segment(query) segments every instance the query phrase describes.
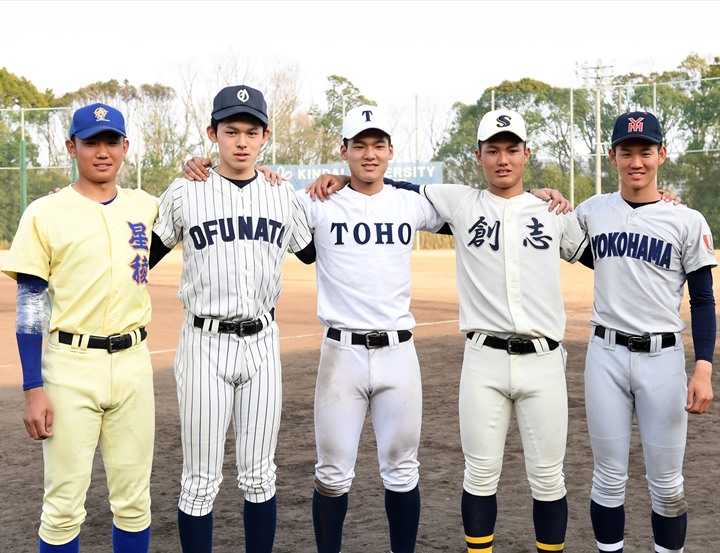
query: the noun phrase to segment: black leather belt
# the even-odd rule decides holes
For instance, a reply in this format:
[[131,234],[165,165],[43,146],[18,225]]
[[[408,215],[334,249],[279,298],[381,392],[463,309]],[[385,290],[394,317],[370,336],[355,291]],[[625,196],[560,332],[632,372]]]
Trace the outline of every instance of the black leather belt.
[[[390,345],[388,333],[383,331],[378,331],[365,334],[352,333],[351,342],[354,345],[363,345],[369,349],[373,349],[382,347],[386,347]],[[412,332],[408,330],[397,330],[399,344],[408,341],[412,336]],[[327,332],[327,337],[336,341],[341,341],[341,331],[337,329],[330,327]]]
[[[506,350],[510,354],[519,354],[536,353],[535,343],[529,339],[524,339],[516,337],[512,337],[508,339],[503,339],[490,335],[486,335],[483,345],[496,349]],[[559,343],[549,338],[545,338],[550,351],[558,348]],[[466,337],[471,340],[476,332],[468,332]]]
[[[651,335],[630,335],[615,331],[615,343],[625,347],[632,352],[650,352],[651,346]],[[675,346],[676,342],[676,337],[674,333],[662,333],[661,346],[663,348]],[[594,334],[600,338],[604,338],[606,329],[601,326],[596,326]]]
[[[194,327],[201,329],[206,328],[206,321],[218,322],[216,332],[223,333],[235,334],[239,336],[247,336],[255,334],[261,331],[264,327],[264,320],[261,318],[245,321],[216,321],[212,319],[207,319],[196,316],[194,318]],[[273,308],[269,311],[270,317],[270,321],[274,321],[274,315],[275,309]]]
[[[87,342],[87,348],[98,349],[105,349],[109,353],[113,353],[133,347],[133,334],[119,334],[109,336],[100,336],[90,335]],[[70,333],[59,331],[58,336],[59,342],[66,345],[72,345],[74,335]],[[139,343],[146,339],[147,333],[144,327],[139,328],[140,338]],[[82,340],[83,335],[80,335],[80,343]]]

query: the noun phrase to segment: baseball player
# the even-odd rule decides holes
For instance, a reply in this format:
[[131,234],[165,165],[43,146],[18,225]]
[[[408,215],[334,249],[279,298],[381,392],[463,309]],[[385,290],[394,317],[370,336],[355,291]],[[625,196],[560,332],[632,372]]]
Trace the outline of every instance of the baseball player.
[[[128,148],[124,119],[118,110],[100,103],[78,109],[73,116],[66,147],[71,157],[77,160],[78,181],[52,195],[34,201],[24,213],[2,271],[18,281],[16,330],[25,390],[24,423],[31,438],[43,441],[44,471],[44,495],[39,537],[40,553],[78,553],[81,527],[86,515],[84,504],[90,481],[94,454],[99,443],[105,468],[113,517],[112,542],[115,553],[148,552],[151,520],[149,483],[154,441],[154,410],[153,377],[145,330],[151,314],[147,275],[150,232],[157,213],[157,200],[143,191],[118,188],[116,178]],[[46,348],[42,350],[43,336],[49,334]]]
[[[637,417],[652,504],[651,524],[657,553],[682,553],[687,526],[687,503],[684,496],[682,469],[687,429],[687,413],[705,413],[712,400],[711,372],[716,333],[716,319],[711,270],[717,263],[710,230],[702,214],[689,208],[659,201],[657,174],[667,155],[660,124],[652,113],[634,112],[621,115],[615,123],[609,153],[612,165],[618,169],[620,192],[591,197],[575,210],[582,226],[587,229],[591,246],[585,255],[594,266],[594,301],[585,372],[587,422],[595,461],[591,497],[591,518],[599,552],[623,552],[624,524],[624,499],[633,416]],[[681,332],[686,328],[678,312],[686,280],[689,292],[696,367],[688,386]]]
[[467,334],[460,386],[460,428],[465,460],[465,472],[462,511],[468,552],[491,553],[497,510],[496,493],[501,471],[505,440],[512,410],[516,413],[524,449],[527,473],[533,496],[533,514],[538,552],[563,551],[567,519],[567,500],[562,469],[567,435],[567,398],[565,378],[565,351],[562,346],[565,318],[560,287],[559,259],[575,262],[584,249],[586,238],[573,214],[554,215],[539,198],[523,192],[522,175],[531,152],[526,144],[527,132],[521,114],[500,108],[484,115],[479,125],[477,157],[489,187],[483,191],[460,185],[417,186],[385,181],[413,189],[425,196],[449,225],[455,238],[461,331]]
[[261,92],[245,85],[222,88],[214,100],[211,124],[207,130],[210,140],[218,145],[220,160],[203,187],[184,179],[175,180],[160,199],[159,214],[154,230],[167,252],[182,240],[184,262],[178,296],[186,313],[175,361],[183,454],[183,469],[178,514],[179,537],[184,553],[203,553],[212,551],[213,504],[221,483],[224,446],[229,423],[233,420],[239,485],[244,494],[244,523],[246,552],[263,553],[272,551],[276,522],[275,475],[274,456],[280,420],[281,384],[278,329],[275,320],[275,305],[281,290],[280,268],[288,250],[311,262],[315,255],[304,211],[291,187],[271,187],[252,165],[269,135],[266,103]]
[[369,407],[377,442],[380,472],[385,490],[385,505],[389,526],[391,552],[410,553],[414,551],[420,515],[419,468],[417,457],[421,430],[422,408],[421,374],[412,336],[415,321],[410,311],[410,258],[416,230],[438,231],[444,223],[426,199],[383,186],[383,177],[393,153],[389,123],[380,107],[364,105],[350,110],[344,118],[341,157],[348,162],[350,185],[335,196],[332,202],[314,202],[306,195],[302,197],[314,238],[317,257],[318,316],[325,329],[317,377],[315,400],[315,430],[318,459],[315,469],[315,489],[313,497],[313,519],[318,553],[340,553],[343,527],[363,423]]

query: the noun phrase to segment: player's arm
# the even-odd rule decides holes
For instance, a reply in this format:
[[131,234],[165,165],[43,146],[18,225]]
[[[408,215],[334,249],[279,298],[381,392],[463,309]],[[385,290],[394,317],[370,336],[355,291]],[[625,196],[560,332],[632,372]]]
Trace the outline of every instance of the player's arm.
[[316,250],[313,238],[307,246],[298,252],[294,252],[297,257],[305,264],[310,265],[316,261]]
[[151,269],[163,258],[172,250],[164,245],[160,237],[153,231],[152,236],[150,249],[149,256],[149,268]]
[[[188,180],[193,181],[206,181],[209,177],[209,172],[207,168],[212,166],[212,161],[206,157],[194,156],[186,162],[183,168],[183,177]],[[263,166],[255,166],[255,169],[263,174],[268,182],[272,185],[281,184],[286,180],[283,177],[267,168]]]
[[713,399],[712,382],[711,384],[713,355],[716,338],[716,318],[711,267],[707,266],[687,274],[687,278],[690,306],[692,336],[696,362],[694,373],[689,382],[686,410],[690,413],[697,414],[705,413],[709,408]]
[[49,312],[47,301],[48,282],[40,277],[19,273],[17,279],[16,335],[23,376],[23,387],[25,398],[23,419],[27,432],[33,439],[43,440],[52,436],[53,407],[44,390],[43,385],[41,366],[42,346],[43,336],[47,334],[49,326]]
[[594,259],[592,253],[592,249],[589,244],[588,244],[583,251],[578,260],[581,264],[589,268],[594,270]]

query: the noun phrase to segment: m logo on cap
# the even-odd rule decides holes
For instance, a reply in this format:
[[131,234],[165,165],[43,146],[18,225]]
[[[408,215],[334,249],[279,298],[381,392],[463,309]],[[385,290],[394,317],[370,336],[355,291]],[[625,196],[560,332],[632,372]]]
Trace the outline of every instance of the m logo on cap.
[[109,122],[109,120],[105,118],[109,111],[102,107],[98,107],[93,112],[97,121],[105,121]]
[[496,118],[497,123],[497,127],[503,128],[509,126],[511,123],[511,118],[507,115],[501,115]]
[[371,117],[373,113],[371,110],[365,110],[367,111],[363,111],[362,114],[365,118],[366,123],[371,121]]
[[246,89],[242,89],[238,91],[237,96],[238,100],[242,102],[247,102],[249,98],[249,94]]
[[644,118],[640,117],[636,119],[629,116],[628,121],[628,132],[643,132],[643,124]]

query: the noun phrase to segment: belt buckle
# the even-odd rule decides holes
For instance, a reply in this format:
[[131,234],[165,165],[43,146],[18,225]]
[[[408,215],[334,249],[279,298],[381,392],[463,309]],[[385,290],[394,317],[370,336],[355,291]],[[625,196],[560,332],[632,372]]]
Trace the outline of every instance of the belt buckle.
[[507,350],[508,354],[523,354],[523,344],[524,340],[520,338],[515,337],[507,339]]
[[376,332],[378,331],[365,334],[365,345],[367,349],[374,349],[379,348],[383,346],[382,341],[381,343],[383,337],[387,336],[387,333],[383,332]]
[[631,352],[646,352],[648,349],[648,338],[641,336],[629,336],[627,340],[627,349]]
[[259,321],[255,320],[249,321],[242,321],[237,324],[235,333],[239,336],[245,336],[254,334],[259,332],[258,325]]
[[[124,336],[120,334],[107,336],[106,347],[107,352],[111,354],[125,349],[125,343]],[[117,341],[117,347],[115,347],[114,341]]]

